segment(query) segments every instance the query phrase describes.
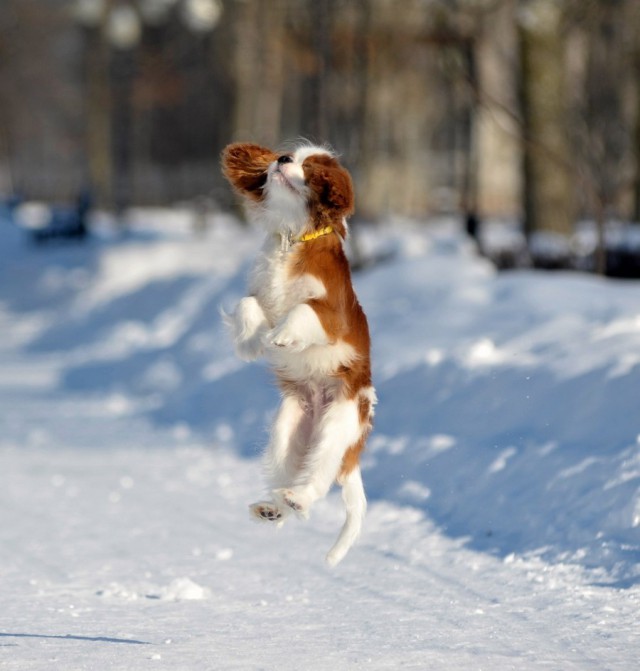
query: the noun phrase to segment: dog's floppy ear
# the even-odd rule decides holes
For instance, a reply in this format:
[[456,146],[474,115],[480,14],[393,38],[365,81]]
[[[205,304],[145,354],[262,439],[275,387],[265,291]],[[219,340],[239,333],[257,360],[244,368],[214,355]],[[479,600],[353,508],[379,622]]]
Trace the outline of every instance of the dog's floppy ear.
[[354,200],[352,180],[349,174],[333,157],[321,154],[311,156],[304,161],[303,165],[306,183],[316,196],[318,205],[342,216],[346,216],[352,213],[354,209]]
[[222,172],[234,188],[242,194],[254,200],[260,200],[264,197],[262,189],[266,182],[268,165],[278,157],[272,150],[253,143],[236,143],[226,146],[222,153]]

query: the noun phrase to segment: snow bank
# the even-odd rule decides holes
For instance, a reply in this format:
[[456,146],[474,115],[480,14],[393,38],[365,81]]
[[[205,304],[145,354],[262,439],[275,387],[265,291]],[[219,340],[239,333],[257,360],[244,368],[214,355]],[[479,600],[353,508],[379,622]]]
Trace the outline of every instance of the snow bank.
[[[413,225],[361,231],[357,238],[364,255],[385,257],[389,260],[359,273],[354,280],[372,327],[375,382],[380,400],[375,429],[363,466],[368,498],[412,507],[430,516],[450,537],[463,538],[470,547],[503,557],[532,556],[604,570],[608,580],[628,585],[640,576],[640,420],[637,391],[640,381],[640,303],[637,286],[575,274],[496,273],[450,221],[428,227]],[[279,401],[265,366],[243,364],[235,358],[219,318],[219,306],[231,307],[242,294],[249,260],[260,242],[260,235],[220,216],[205,237],[196,238],[179,226],[169,231],[162,212],[138,213],[134,230],[125,238],[101,236],[86,245],[32,249],[5,224],[0,231],[0,304],[26,359],[15,368],[25,385],[29,374],[52,391],[95,399],[101,413],[146,422],[182,437],[199,436],[246,457],[255,457],[264,442],[266,422]],[[15,417],[12,432],[17,436],[30,419]],[[63,437],[70,428],[61,421],[47,428]],[[28,357],[37,357],[37,370],[29,368]]]
[[133,587],[122,585],[118,583],[112,583],[107,587],[98,591],[97,595],[106,598],[115,598],[130,601],[135,601],[139,599],[148,599],[168,601],[197,601],[211,598],[210,590],[196,583],[188,577],[183,577],[172,580],[168,585],[160,586],[152,584],[136,583]]
[[556,561],[577,561],[586,566],[604,566],[622,581],[638,574],[640,522],[640,420],[637,389],[640,382],[640,305],[636,286],[581,275],[527,272],[495,274],[450,227],[424,233],[432,243],[424,255],[402,258],[359,277],[360,292],[373,326],[380,405],[365,474],[370,493],[377,497],[410,503],[426,510],[450,535],[467,537],[470,545],[505,556],[512,552],[538,554]]

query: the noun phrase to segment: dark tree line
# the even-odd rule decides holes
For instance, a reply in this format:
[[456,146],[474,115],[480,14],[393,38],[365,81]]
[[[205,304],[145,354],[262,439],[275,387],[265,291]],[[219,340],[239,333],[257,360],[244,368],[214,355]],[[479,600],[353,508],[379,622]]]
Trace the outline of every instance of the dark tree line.
[[[640,141],[640,2],[625,0],[210,0],[221,11],[204,30],[184,20],[185,0],[163,1],[164,14],[148,12],[153,0],[103,0],[98,21],[80,21],[76,0],[3,0],[0,13],[0,187],[33,197],[64,201],[89,184],[101,205],[121,210],[134,203],[166,203],[206,194],[225,207],[231,203],[217,166],[220,149],[230,140],[247,139],[272,145],[301,136],[334,145],[355,175],[359,216],[374,219],[391,214],[415,216],[445,212],[462,212],[472,233],[488,216],[518,217],[531,241],[542,231],[565,241],[567,258],[576,221],[586,217],[599,222],[602,242],[608,218],[640,219],[640,181],[637,158]],[[110,21],[123,7],[139,21],[130,43],[113,41]],[[606,261],[603,245],[597,263],[602,270]]]

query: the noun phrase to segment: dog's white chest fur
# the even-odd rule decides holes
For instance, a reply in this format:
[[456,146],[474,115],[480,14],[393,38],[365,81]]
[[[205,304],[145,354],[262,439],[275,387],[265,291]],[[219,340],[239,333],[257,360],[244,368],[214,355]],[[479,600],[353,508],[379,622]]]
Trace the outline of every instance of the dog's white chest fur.
[[319,279],[307,274],[295,276],[292,272],[292,267],[295,262],[296,248],[281,244],[280,235],[271,235],[266,240],[261,251],[256,260],[250,279],[250,291],[257,299],[271,328],[275,327],[279,320],[295,306],[314,298],[321,298],[326,292],[324,285]]

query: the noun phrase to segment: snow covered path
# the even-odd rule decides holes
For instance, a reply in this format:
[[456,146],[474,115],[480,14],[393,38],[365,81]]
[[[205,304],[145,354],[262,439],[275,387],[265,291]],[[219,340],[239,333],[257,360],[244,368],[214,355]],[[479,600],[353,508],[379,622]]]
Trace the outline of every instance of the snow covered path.
[[2,595],[0,663],[6,669],[138,669],[147,667],[177,669],[346,669],[359,668],[516,669],[539,668],[586,669],[631,669],[638,653],[638,591],[589,586],[576,569],[527,561],[503,561],[467,550],[440,535],[417,511],[384,504],[373,505],[364,539],[338,571],[329,571],[320,560],[340,521],[336,499],[321,507],[311,523],[275,533],[246,521],[245,504],[252,499],[257,466],[213,449],[183,445],[165,435],[168,444],[149,447],[91,445],[72,448],[4,448],[2,495]]
[[[116,422],[114,436],[130,433],[129,443],[115,447],[102,444],[98,430],[93,445],[3,448],[2,507],[0,665],[8,669],[259,669],[535,669],[632,669],[638,654],[638,591],[591,586],[577,568],[513,559],[501,560],[468,550],[441,535],[418,511],[381,503],[372,506],[364,539],[344,564],[332,572],[321,561],[340,523],[337,497],[322,505],[309,523],[275,532],[248,522],[244,505],[254,497],[258,466],[213,448],[184,444],[170,436],[156,436]],[[95,421],[94,408],[79,401],[80,421]],[[140,437],[157,445],[140,446]],[[53,403],[52,414],[66,409]]]
[[[144,377],[137,364],[150,353],[138,326],[125,352],[106,351],[113,333],[95,316],[81,322],[81,339],[70,326],[62,346],[50,308],[20,287],[7,288],[6,278],[0,305],[0,566],[0,668],[13,670],[196,669],[289,670],[410,669],[563,669],[634,669],[640,656],[640,587],[634,578],[616,587],[606,569],[548,560],[548,548],[526,553],[483,552],[465,539],[448,536],[432,520],[423,501],[431,500],[408,448],[394,436],[378,435],[366,476],[373,496],[363,537],[344,562],[332,571],[322,562],[343,521],[337,494],[318,505],[308,523],[293,522],[279,531],[249,522],[246,507],[261,491],[259,467],[253,451],[262,438],[254,432],[272,406],[247,390],[259,409],[254,424],[247,414],[239,421],[238,389],[253,379],[265,385],[264,371],[255,367],[224,395],[213,398],[221,417],[203,430],[189,418],[178,421],[159,404],[158,393],[206,396],[214,387],[189,388],[191,378],[177,380],[169,361],[144,360],[153,371],[154,394],[135,393],[134,383],[82,391],[71,374],[75,367],[111,362],[123,380]],[[65,276],[59,268],[42,275],[57,287],[53,309],[69,316],[101,289],[109,304],[132,289],[107,282],[98,269],[72,267]],[[216,291],[204,276],[195,287],[183,285],[173,323],[190,325],[190,351],[199,351],[198,312],[187,299]],[[227,345],[216,345],[206,383],[235,376]],[[394,454],[406,474],[405,498],[395,495],[374,463],[390,466]],[[392,358],[381,332],[382,381],[407,370],[407,361]],[[452,438],[427,435],[422,449],[448,455]],[[131,332],[144,304],[132,300],[127,312],[113,313]],[[487,462],[502,473],[513,456],[502,449]],[[146,252],[132,243],[126,250],[141,265]],[[491,502],[481,490],[474,491],[475,505]],[[635,546],[623,575],[632,577]],[[33,251],[24,250],[19,262],[28,263]],[[411,396],[394,404],[399,413]],[[483,355],[496,356],[487,346]]]

